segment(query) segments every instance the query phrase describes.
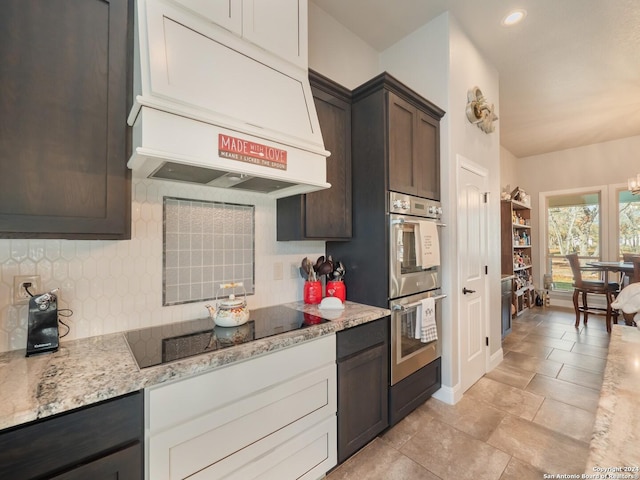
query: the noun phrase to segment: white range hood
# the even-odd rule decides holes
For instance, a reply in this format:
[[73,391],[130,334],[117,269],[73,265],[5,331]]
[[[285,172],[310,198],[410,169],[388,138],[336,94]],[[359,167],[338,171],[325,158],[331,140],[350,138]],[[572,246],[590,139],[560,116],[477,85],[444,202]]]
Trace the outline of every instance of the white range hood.
[[[247,40],[247,26],[256,23],[256,18],[249,18],[228,30],[215,23],[218,4],[197,0],[137,0],[134,60],[134,80],[135,102],[127,121],[133,128],[133,153],[128,163],[135,177],[180,181],[212,186],[261,192],[277,198],[331,187],[326,181],[326,157],[330,154],[324,148],[306,69],[299,59],[287,60]],[[247,12],[246,1],[232,0],[218,3],[246,5],[233,15],[247,16],[261,12]],[[305,22],[300,31],[306,36],[306,0],[302,12],[294,12]],[[306,50],[306,37],[302,45]]]

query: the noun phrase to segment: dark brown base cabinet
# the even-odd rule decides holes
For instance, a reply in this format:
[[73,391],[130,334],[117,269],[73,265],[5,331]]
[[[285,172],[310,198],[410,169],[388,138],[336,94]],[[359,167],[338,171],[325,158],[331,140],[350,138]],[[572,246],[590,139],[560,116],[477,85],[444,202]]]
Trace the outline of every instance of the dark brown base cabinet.
[[327,161],[327,182],[331,183],[331,188],[311,193],[278,199],[277,204],[277,241],[301,240],[318,240],[322,239],[347,240],[352,236],[351,139],[351,91],[317,73],[310,70],[309,78],[325,147],[331,154]]
[[345,330],[337,333],[338,414],[338,463],[342,463],[353,454],[372,440],[388,426],[389,342],[388,343],[389,317]]
[[441,388],[441,357],[433,361],[389,388],[389,426],[393,426],[422,404],[432,396],[435,392]]
[[132,92],[133,0],[62,0],[53,2],[29,0],[5,0],[0,5],[0,184],[0,238],[126,239],[131,237],[131,175],[126,165],[130,147],[130,131],[126,122]]
[[0,431],[0,479],[110,480],[139,480],[143,479],[143,445],[144,433],[143,412],[144,396],[142,391],[13,428]]
[[81,465],[67,472],[51,477],[51,480],[126,480],[143,479],[140,469],[141,459],[143,455],[141,444],[136,444],[132,446],[92,461],[86,464]]

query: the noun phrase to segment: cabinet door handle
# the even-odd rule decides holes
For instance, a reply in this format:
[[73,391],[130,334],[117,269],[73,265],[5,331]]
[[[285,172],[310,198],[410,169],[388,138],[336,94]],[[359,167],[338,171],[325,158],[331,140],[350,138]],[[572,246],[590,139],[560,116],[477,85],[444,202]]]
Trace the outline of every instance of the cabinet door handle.
[[467,289],[465,286],[462,291],[465,295],[469,293],[474,293],[477,291],[473,290]]

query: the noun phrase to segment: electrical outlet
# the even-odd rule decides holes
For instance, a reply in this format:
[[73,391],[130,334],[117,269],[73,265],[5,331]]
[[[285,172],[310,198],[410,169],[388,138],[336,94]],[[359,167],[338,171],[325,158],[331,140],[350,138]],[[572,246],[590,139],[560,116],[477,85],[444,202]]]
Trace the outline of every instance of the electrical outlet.
[[13,304],[15,305],[28,303],[30,297],[29,293],[25,289],[25,285],[27,285],[30,292],[34,295],[41,293],[43,293],[41,287],[41,279],[39,275],[24,275],[22,276],[14,276]]

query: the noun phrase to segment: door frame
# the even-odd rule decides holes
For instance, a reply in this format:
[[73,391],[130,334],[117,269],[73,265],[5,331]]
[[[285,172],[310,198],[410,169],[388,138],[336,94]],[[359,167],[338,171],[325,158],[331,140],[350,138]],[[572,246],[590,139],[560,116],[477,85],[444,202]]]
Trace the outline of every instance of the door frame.
[[[456,204],[461,190],[460,181],[460,171],[463,169],[470,171],[484,178],[484,184],[483,188],[487,196],[489,195],[488,187],[489,171],[484,167],[459,154],[456,154]],[[460,387],[463,383],[462,358],[461,317],[463,297],[461,293],[464,286],[460,269],[460,263],[457,262],[456,288],[457,310],[457,324],[458,376]],[[489,275],[485,274],[483,284],[484,289],[483,298],[484,321],[482,326],[483,330],[483,334],[485,338],[490,337],[490,292]],[[488,197],[483,203],[483,226],[484,230],[483,237],[483,253],[485,265],[489,265],[489,251],[488,246],[489,224],[489,206]],[[484,368],[485,374],[490,370],[491,364],[490,348],[485,344],[483,348],[484,352]],[[456,229],[457,233],[456,246],[456,253],[460,252],[460,227],[460,216],[457,214],[457,222]]]

